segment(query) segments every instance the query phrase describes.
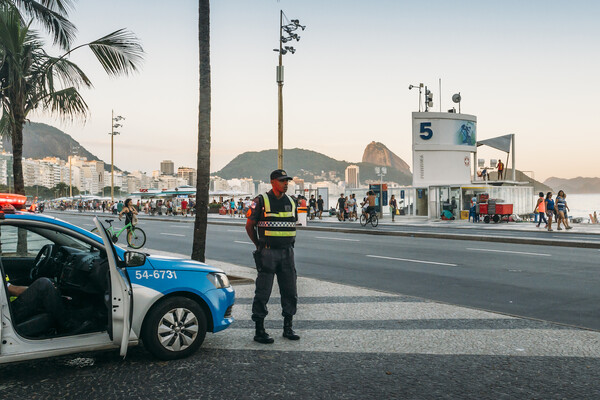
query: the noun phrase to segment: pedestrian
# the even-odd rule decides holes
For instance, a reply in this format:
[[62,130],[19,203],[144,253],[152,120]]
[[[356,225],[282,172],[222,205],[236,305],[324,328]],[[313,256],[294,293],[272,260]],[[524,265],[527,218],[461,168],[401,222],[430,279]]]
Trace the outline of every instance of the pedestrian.
[[231,198],[230,202],[229,203],[229,207],[230,217],[234,217],[235,215],[236,204],[234,198]]
[[391,195],[390,202],[389,202],[392,215],[392,222],[394,222],[397,208],[397,203],[395,197],[395,195]]
[[557,230],[563,230],[560,226],[562,223],[566,230],[573,228],[569,226],[565,216],[567,208],[565,197],[566,196],[563,190],[559,190],[556,199],[557,224]]
[[182,199],[181,204],[181,208],[182,216],[187,217],[187,210],[188,202],[184,199]]
[[345,209],[345,198],[343,192],[337,202],[336,206],[339,210],[338,220],[343,221],[341,222],[345,221],[344,215]]
[[534,209],[534,213],[538,213],[538,216],[539,220],[537,226],[538,228],[543,221],[547,225],[544,227],[547,227],[548,223],[546,219],[546,204],[544,200],[544,194],[543,192],[539,192],[539,197],[537,201],[536,208]]
[[288,183],[291,179],[284,170],[278,169],[272,172],[270,176],[272,190],[255,198],[247,214],[246,232],[256,247],[254,257],[258,272],[255,285],[255,295],[252,306],[252,319],[255,323],[255,341],[265,344],[273,343],[274,339],[265,331],[264,320],[268,313],[267,304],[271,294],[274,277],[276,274],[280,292],[282,313],[284,318],[283,331],[283,337],[293,341],[301,338],[293,331],[293,317],[296,313],[298,296],[296,282],[297,278],[294,259],[294,246],[296,234],[297,206],[293,198],[286,194]]
[[102,204],[102,212],[104,213],[106,210],[107,205],[106,201],[103,201]]
[[321,195],[319,195],[317,201],[317,207],[318,211],[319,219],[322,219],[322,215],[324,208],[324,200],[323,200]]
[[552,192],[548,192],[546,196],[545,203],[546,214],[548,218],[548,231],[553,231],[552,228],[552,219],[554,215],[555,211],[555,206],[554,201],[552,198]]
[[501,160],[498,160],[497,168],[498,170],[498,180],[502,180],[503,179],[504,165]]

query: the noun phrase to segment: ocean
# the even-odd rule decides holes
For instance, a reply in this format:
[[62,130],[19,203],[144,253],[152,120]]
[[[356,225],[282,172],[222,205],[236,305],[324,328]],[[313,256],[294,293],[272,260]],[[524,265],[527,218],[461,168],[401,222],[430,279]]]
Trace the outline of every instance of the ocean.
[[[567,204],[570,210],[571,211],[567,214],[571,217],[580,217],[589,218],[589,214],[593,214],[594,211],[596,211],[600,217],[600,193],[595,193],[593,194],[567,194]],[[557,195],[554,193],[554,197]],[[537,202],[537,195],[536,200]]]

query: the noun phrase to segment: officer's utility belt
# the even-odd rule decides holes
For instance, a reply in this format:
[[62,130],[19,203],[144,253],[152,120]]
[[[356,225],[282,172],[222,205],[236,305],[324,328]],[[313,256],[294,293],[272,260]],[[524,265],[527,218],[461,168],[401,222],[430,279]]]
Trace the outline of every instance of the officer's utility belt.
[[266,249],[283,250],[292,248],[295,246],[291,245],[275,246],[268,244],[264,243],[260,243],[260,249]]

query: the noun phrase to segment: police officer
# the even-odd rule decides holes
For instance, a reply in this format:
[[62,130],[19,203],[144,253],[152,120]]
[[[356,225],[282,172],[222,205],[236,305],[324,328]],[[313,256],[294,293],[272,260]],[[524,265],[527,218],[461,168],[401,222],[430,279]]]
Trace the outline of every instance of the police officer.
[[296,234],[297,206],[293,198],[286,194],[288,183],[291,179],[284,170],[279,169],[272,172],[270,176],[272,190],[255,198],[247,213],[246,232],[257,248],[254,254],[258,273],[256,280],[255,296],[252,307],[252,320],[255,321],[256,329],[254,340],[260,343],[273,343],[274,339],[264,330],[264,318],[268,315],[267,306],[272,290],[274,275],[277,275],[278,284],[280,289],[282,312],[284,318],[283,337],[292,340],[296,340],[300,338],[292,328],[292,320],[296,312],[297,302],[296,274],[293,248]]

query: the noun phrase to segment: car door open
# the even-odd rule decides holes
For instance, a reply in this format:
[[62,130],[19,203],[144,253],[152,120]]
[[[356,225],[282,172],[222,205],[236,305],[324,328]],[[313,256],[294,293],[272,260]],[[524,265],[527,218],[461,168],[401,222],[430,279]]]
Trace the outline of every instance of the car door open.
[[111,320],[109,323],[113,328],[108,330],[112,335],[111,339],[116,345],[120,346],[120,355],[124,357],[127,351],[131,326],[132,292],[131,286],[125,272],[118,267],[117,255],[110,239],[104,227],[97,218],[94,218],[94,223],[103,241],[106,251],[107,258],[109,266],[110,282],[110,307],[109,311]]

